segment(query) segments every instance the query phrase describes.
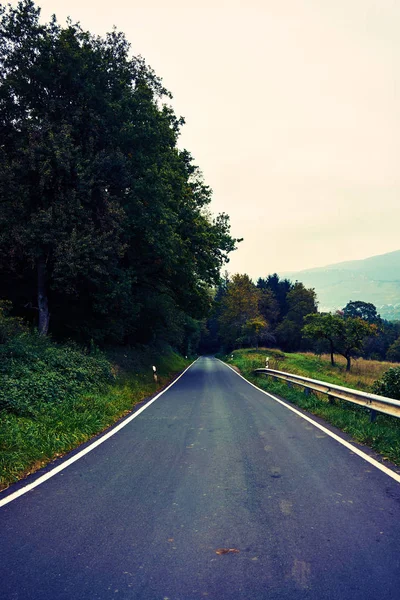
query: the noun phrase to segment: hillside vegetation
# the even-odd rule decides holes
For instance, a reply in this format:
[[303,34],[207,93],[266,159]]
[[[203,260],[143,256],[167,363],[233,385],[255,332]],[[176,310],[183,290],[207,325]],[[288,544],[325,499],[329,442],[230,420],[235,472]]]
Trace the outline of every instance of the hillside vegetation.
[[309,353],[290,354],[270,349],[242,349],[224,357],[225,361],[239,369],[242,375],[259,387],[288,400],[303,409],[319,416],[348,434],[358,443],[367,445],[381,454],[384,459],[388,459],[400,466],[400,419],[379,414],[375,422],[371,423],[368,410],[346,402],[338,402],[334,405],[329,404],[326,395],[314,393],[309,395],[304,394],[302,388],[294,386],[289,388],[286,383],[254,374],[254,369],[264,367],[266,356],[270,358],[269,364],[271,368],[329,382],[348,387],[370,391],[374,380],[380,377],[392,366],[399,366],[394,364],[360,359],[355,362],[353,372],[346,372],[344,361],[333,368],[329,362],[329,356],[318,357]]

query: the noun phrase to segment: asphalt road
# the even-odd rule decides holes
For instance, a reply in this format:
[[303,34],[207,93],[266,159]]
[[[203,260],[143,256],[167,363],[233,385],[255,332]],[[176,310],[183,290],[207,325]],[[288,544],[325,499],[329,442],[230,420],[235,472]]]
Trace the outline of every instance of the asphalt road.
[[[46,482],[0,509],[0,597],[4,600],[86,600],[107,599],[170,600],[212,599],[319,600],[397,600],[400,596],[400,485],[297,415],[252,387],[214,358],[200,358],[175,385],[109,440]],[[240,550],[217,555],[220,548]]]

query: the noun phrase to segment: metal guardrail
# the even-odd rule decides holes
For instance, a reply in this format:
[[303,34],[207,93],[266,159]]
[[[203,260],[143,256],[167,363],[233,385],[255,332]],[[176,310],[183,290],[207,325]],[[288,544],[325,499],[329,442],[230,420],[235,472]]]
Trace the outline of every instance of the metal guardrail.
[[267,368],[260,368],[253,371],[257,374],[262,374],[286,381],[288,385],[295,384],[304,387],[308,394],[311,390],[327,394],[330,403],[334,403],[336,399],[347,401],[364,407],[370,410],[371,421],[375,420],[377,412],[386,414],[400,418],[400,401],[390,398],[356,390],[321,381],[308,378]]

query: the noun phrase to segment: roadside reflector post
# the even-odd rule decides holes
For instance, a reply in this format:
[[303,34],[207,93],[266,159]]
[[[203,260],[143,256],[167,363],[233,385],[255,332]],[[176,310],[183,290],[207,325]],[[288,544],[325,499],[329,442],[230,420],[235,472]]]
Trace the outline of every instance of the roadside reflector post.
[[153,375],[155,383],[159,382],[158,381],[157,372],[156,366],[153,365],[152,370],[153,368]]
[[269,366],[269,357],[266,357],[265,368],[267,368],[268,370]]

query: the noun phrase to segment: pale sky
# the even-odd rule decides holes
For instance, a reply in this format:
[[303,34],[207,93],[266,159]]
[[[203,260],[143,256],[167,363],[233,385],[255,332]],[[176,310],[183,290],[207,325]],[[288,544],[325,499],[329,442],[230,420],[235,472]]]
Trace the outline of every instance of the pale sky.
[[175,112],[187,119],[179,143],[191,152],[214,193],[211,211],[230,214],[233,236],[245,238],[227,266],[230,272],[248,272],[253,278],[277,271],[291,271],[370,256],[400,249],[400,96],[400,2],[396,0],[205,0],[195,2],[191,0],[95,0],[38,0],[46,19],[54,12],[62,23],[68,15],[88,30],[102,35],[114,25],[125,33],[132,46],[132,54],[141,54],[172,93]]

